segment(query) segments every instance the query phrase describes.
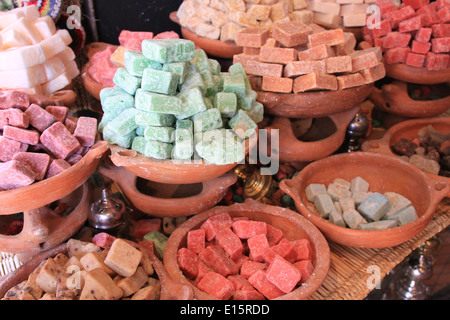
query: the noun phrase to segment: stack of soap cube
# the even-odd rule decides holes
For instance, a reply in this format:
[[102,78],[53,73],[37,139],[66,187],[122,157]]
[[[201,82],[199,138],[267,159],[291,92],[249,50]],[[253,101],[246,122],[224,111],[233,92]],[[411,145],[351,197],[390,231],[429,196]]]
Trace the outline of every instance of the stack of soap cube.
[[430,0],[404,0],[402,6],[398,7],[390,4],[388,0],[378,0],[382,15],[379,27],[370,29],[369,26],[363,28],[363,38],[373,46],[379,46],[384,53],[384,62],[387,64],[395,64],[399,63],[418,68],[425,68],[431,71],[447,70],[449,63],[450,41],[450,3],[445,0],[440,0],[430,3]]
[[294,21],[275,25],[271,33],[268,29],[254,28],[246,28],[236,34],[236,44],[244,46],[244,53],[235,55],[233,59],[234,63],[242,63],[250,79],[253,89],[280,93],[303,92],[321,90],[340,90],[357,87],[375,82],[385,76],[384,65],[381,61],[383,55],[378,47],[361,50],[355,50],[356,40],[353,33],[345,32],[341,29],[327,30],[315,24],[308,25]]
[[31,94],[51,95],[55,92],[64,88],[80,73],[75,60],[75,54],[68,45],[73,41],[67,30],[63,29],[57,30],[54,21],[48,16],[41,17],[36,6],[27,6],[0,13],[0,89],[19,89]]
[[0,129],[2,133],[0,137],[0,190],[8,190],[29,185],[35,182],[58,175],[81,160],[95,142],[97,133],[97,119],[89,117],[75,118],[69,114],[69,108],[62,106],[38,106],[26,93],[15,91],[9,91],[0,95]]
[[308,239],[287,240],[283,231],[267,223],[242,217],[233,218],[226,212],[209,217],[199,228],[189,231],[187,235],[187,246],[178,250],[177,255],[178,264],[185,276],[193,281],[200,290],[218,299],[227,300],[254,300],[273,299],[293,291],[307,281],[310,276],[314,271],[312,246]]
[[187,28],[200,36],[216,40],[227,41],[234,41],[236,33],[241,29],[250,27],[263,28],[271,30],[274,24],[282,22],[297,21],[308,24],[313,22],[313,12],[307,8],[308,4],[306,0],[197,0],[184,0],[177,11],[177,15],[182,26]]
[[146,156],[158,159],[190,160],[194,158],[201,158],[215,164],[223,164],[239,162],[245,157],[242,141],[253,134],[263,117],[263,107],[256,99],[256,94],[251,88],[241,63],[230,66],[229,72],[222,72],[218,61],[208,58],[205,52],[200,49],[196,50],[193,42],[185,39],[152,39],[142,41],[142,52],[129,50],[125,52],[123,68],[119,68],[114,77],[115,87],[103,89],[100,94],[104,114],[99,129],[103,134],[104,139],[123,148],[130,148]]
[[369,183],[361,177],[357,177],[349,181],[337,177],[332,183],[327,186],[319,183],[311,183],[305,190],[305,194],[308,200],[313,203],[321,218],[327,219],[331,223],[341,227],[359,230],[384,230],[404,225],[417,220],[418,216],[410,200],[400,194],[393,192],[386,192],[383,194],[376,192],[371,192]]

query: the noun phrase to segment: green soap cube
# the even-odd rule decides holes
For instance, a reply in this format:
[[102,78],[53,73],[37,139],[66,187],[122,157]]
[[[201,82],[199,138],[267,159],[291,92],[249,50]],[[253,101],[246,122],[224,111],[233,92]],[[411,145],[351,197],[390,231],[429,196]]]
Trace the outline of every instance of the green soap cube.
[[104,102],[106,98],[117,95],[126,94],[127,94],[126,91],[119,87],[119,86],[116,85],[112,87],[106,87],[102,89],[101,90],[99,94],[101,104],[102,103]]
[[197,68],[194,64],[189,64],[186,70],[186,76],[184,82],[179,86],[180,90],[178,91],[183,92],[190,89],[194,87],[199,87],[202,92],[204,96],[206,92],[206,87],[202,77]]
[[207,96],[209,97],[204,97],[204,101],[206,105],[207,109],[215,108],[214,107],[214,97],[216,96]]
[[175,141],[175,128],[171,127],[157,127],[149,126],[145,129],[144,134],[144,136],[146,140],[154,140],[162,142],[171,143]]
[[229,73],[232,75],[239,75],[239,74],[244,76],[244,80],[245,84],[247,90],[252,90],[252,88],[248,79],[244,68],[241,63],[236,63],[229,67]]
[[211,130],[200,133],[194,134],[195,150],[199,156],[209,163],[220,165],[235,163],[241,162],[245,157],[244,147],[240,140],[231,130],[225,129],[218,129],[214,130]]
[[116,114],[117,115],[121,112],[126,109],[133,108],[135,103],[134,97],[131,95],[125,92],[121,93],[123,94],[119,94],[110,96],[103,98],[102,106],[102,110],[106,113]]
[[218,92],[222,92],[223,90],[224,78],[221,73],[220,75],[214,75],[214,77],[216,84]]
[[201,90],[197,87],[192,88],[187,90],[177,95],[182,100],[183,110],[182,112],[176,115],[176,119],[185,119],[190,117],[197,113],[207,110],[206,102],[202,94]]
[[170,114],[176,115],[183,112],[183,105],[182,101],[179,97],[153,93],[140,89],[138,89],[136,93],[135,100],[135,108],[143,111]]
[[131,147],[131,149],[139,153],[144,154],[146,145],[147,142],[145,138],[141,136],[136,136],[133,140]]
[[101,134],[102,133],[105,126],[117,116],[111,113],[104,113],[98,125],[98,130]]
[[178,159],[182,160],[189,159],[193,156],[194,150],[193,124],[191,120],[178,120],[176,124],[175,138],[175,142],[174,147],[172,153],[172,159]]
[[135,121],[138,126],[154,126],[167,127],[172,126],[175,122],[175,116],[171,114],[167,114],[152,112],[148,112],[140,110],[138,110],[135,117]]
[[213,108],[196,114],[192,116],[192,120],[194,124],[194,132],[201,132],[216,129],[223,128],[223,122],[220,113],[219,109]]
[[230,75],[234,76],[238,75],[242,75],[243,77],[244,82],[245,86],[245,94],[243,95],[239,95],[238,98],[238,103],[239,107],[245,110],[249,110],[252,106],[253,102],[256,101],[257,96],[257,92],[253,91],[244,68],[241,63],[237,63],[232,65],[229,69]]
[[144,40],[142,43],[142,51],[145,57],[151,60],[156,61],[161,63],[184,62],[190,61],[194,59],[195,55],[195,45],[192,41],[184,39],[152,39],[150,40]]
[[242,139],[244,139],[250,137],[255,131],[257,127],[256,123],[250,118],[246,112],[242,110],[238,110],[238,111],[234,117],[229,120],[228,124],[233,130],[236,134],[238,136]]
[[194,61],[196,66],[200,73],[205,84],[206,90],[205,96],[209,96],[214,95],[218,92],[218,89],[216,81],[214,77],[213,68],[211,67],[210,60],[203,49],[195,50],[195,59]]
[[112,144],[118,145],[120,147],[125,148],[127,149],[131,147],[132,142],[136,135],[134,130],[125,135],[118,133],[115,127],[110,124],[112,123],[109,123],[104,127],[103,132],[103,139],[108,142]]
[[245,97],[246,91],[244,76],[240,74],[232,75],[231,74],[224,77],[223,90],[225,92],[231,92],[235,93],[238,98],[242,98]]
[[209,59],[209,63],[211,68],[214,75],[218,76],[221,72],[221,66],[219,62],[217,60],[213,59]]
[[179,75],[168,71],[156,70],[148,68],[143,71],[141,89],[151,92],[169,95],[174,95],[176,92],[179,80]]
[[146,58],[141,52],[137,51],[127,50],[124,55],[124,65],[128,72],[133,76],[142,77],[144,70],[148,68],[159,70],[162,70],[163,66],[162,64],[151,60]]
[[141,84],[141,78],[132,75],[124,68],[119,68],[116,72],[113,78],[113,82],[118,86],[124,90],[131,95],[135,94],[137,89],[140,88]]
[[143,137],[144,135],[145,130],[147,126],[143,125],[138,125],[136,129],[136,135],[139,136]]
[[147,140],[147,143],[145,149],[144,155],[150,157],[161,160],[168,159],[170,159],[172,154],[173,144],[169,143],[162,142],[154,140]]
[[215,108],[219,109],[222,116],[229,117],[233,117],[237,110],[237,98],[235,94],[231,92],[218,92],[215,96],[213,102]]
[[257,101],[254,101],[252,104],[251,108],[248,110],[246,112],[252,120],[256,123],[258,123],[262,121],[264,117],[264,105],[261,103]]
[[183,83],[186,77],[187,71],[188,62],[175,62],[173,63],[167,63],[163,65],[163,71],[168,71],[179,75],[179,84]]
[[108,126],[112,127],[117,133],[121,135],[125,135],[133,131],[137,128],[137,126],[135,122],[135,117],[137,110],[138,109],[132,108],[123,111],[116,117],[110,121],[107,125]]
[[238,98],[238,107],[244,110],[250,110],[257,97],[257,93],[255,91],[251,90],[246,90],[245,96]]
[[164,257],[163,256],[165,247],[168,240],[168,237],[162,233],[157,231],[153,231],[147,234],[142,238],[147,241],[152,241],[156,250],[160,258]]

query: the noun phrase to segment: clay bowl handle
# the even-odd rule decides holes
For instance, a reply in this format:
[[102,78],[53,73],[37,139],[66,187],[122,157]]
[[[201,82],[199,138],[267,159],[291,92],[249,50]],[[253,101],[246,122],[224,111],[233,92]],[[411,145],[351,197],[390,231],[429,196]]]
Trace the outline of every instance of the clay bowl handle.
[[436,206],[443,198],[450,196],[450,186],[449,179],[447,178],[436,175],[430,174],[425,174],[428,178],[428,184],[432,194],[432,200]]

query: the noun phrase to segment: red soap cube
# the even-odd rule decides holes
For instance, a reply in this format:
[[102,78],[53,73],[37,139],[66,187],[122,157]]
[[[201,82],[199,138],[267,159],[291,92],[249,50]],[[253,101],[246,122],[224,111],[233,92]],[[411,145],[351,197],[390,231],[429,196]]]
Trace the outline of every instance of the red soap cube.
[[434,4],[436,9],[440,9],[446,6],[449,6],[450,4],[448,0],[436,0],[433,4],[433,6]]
[[432,46],[432,52],[435,53],[443,53],[450,52],[450,37],[446,37],[444,38],[435,38],[431,40]]
[[264,263],[253,261],[250,260],[243,263],[240,270],[240,275],[244,277],[246,279],[250,278],[253,274],[259,270],[263,270],[266,269],[267,265]]
[[411,52],[412,53],[409,53],[407,57],[406,64],[411,66],[420,68],[424,66],[426,57],[426,55],[422,54],[415,53]]
[[250,259],[254,260],[255,261],[263,261],[265,252],[270,248],[267,238],[265,234],[259,234],[248,239],[247,242],[250,252]]
[[383,44],[383,48],[387,49],[394,48],[400,48],[407,47],[411,38],[411,34],[409,33],[402,33],[394,31],[387,34],[384,38]]
[[9,190],[30,185],[35,181],[36,175],[34,171],[25,164],[19,161],[11,160],[0,164],[0,188],[4,190]]
[[421,17],[422,21],[422,25],[425,27],[430,27],[435,24],[438,23],[439,23],[439,18],[436,12],[432,11],[430,11],[430,12],[419,15]]
[[437,38],[450,37],[450,24],[436,24],[432,26],[431,25],[432,31],[432,33],[433,37]]
[[29,122],[31,126],[32,126],[41,132],[43,132],[55,122],[56,122],[56,118],[51,114],[41,107],[35,104],[31,104],[25,111],[25,114],[29,116],[30,121]]
[[232,226],[233,222],[229,214],[227,213],[222,213],[217,215],[216,215],[209,218],[205,221],[201,227],[203,229],[206,231],[206,240],[210,241],[214,239],[218,231],[223,228],[229,228]]
[[448,68],[448,66],[450,58],[449,54],[437,54],[430,52],[428,52],[425,64],[426,69],[431,71],[433,70],[435,71],[444,70]]
[[73,134],[78,140],[82,146],[86,146],[89,147],[93,146],[96,140],[97,130],[97,119],[92,117],[79,117],[76,127]]
[[[117,238],[105,232],[103,232],[95,235],[92,240],[92,243],[100,247],[105,249],[109,249],[112,245],[112,244]],[[153,242],[150,241],[150,242],[153,246]]]
[[411,7],[416,10],[424,6],[429,4],[430,1],[428,0],[403,0],[403,4]]
[[46,179],[50,178],[59,174],[70,168],[71,166],[68,162],[62,159],[53,159],[51,161],[46,174]]
[[40,139],[42,144],[57,158],[62,159],[66,159],[72,155],[77,151],[80,146],[79,142],[68,130],[61,122],[56,122],[45,130],[41,135]]
[[283,237],[283,231],[269,224],[266,225],[267,229],[267,233],[266,235],[269,246],[272,246],[278,243]]
[[391,24],[389,20],[382,20],[379,25],[374,26],[371,30],[370,28],[370,33],[373,39],[381,38],[382,37],[386,35],[390,32],[392,31],[392,29]]
[[384,55],[384,60],[386,64],[402,63],[406,63],[406,61],[407,57],[411,50],[408,46],[404,48],[393,48],[386,51]]
[[45,107],[45,111],[46,111],[53,115],[56,119],[56,120],[64,123],[64,122],[67,117],[69,113],[70,108],[63,106],[47,106]]
[[311,260],[312,258],[312,250],[311,245],[309,240],[305,239],[298,239],[300,240],[296,240],[292,241],[292,245],[294,250],[296,253],[296,257],[295,261],[306,260]]
[[446,23],[450,22],[450,6],[447,6],[443,7],[437,11],[437,15],[440,23]]
[[378,47],[379,47],[382,52],[384,52],[383,41],[384,43],[384,37],[380,37],[382,38],[375,39],[373,45],[373,46]]
[[[250,261],[250,259],[247,255],[243,254],[237,257],[237,258],[233,260],[235,263],[237,268],[240,269],[242,266],[246,261]],[[248,251],[248,249],[244,245],[243,243],[244,250]]]
[[425,54],[430,51],[431,47],[431,43],[429,42],[425,43],[414,40],[412,42],[411,51],[415,53],[424,54]]
[[259,270],[248,279],[248,280],[253,286],[258,291],[262,294],[268,299],[274,299],[279,297],[283,295],[284,293],[267,279],[266,274],[266,272],[262,270]]
[[279,241],[279,243],[274,246],[271,247],[272,252],[276,255],[278,255],[290,262],[294,262],[296,258],[297,254],[293,247],[292,243],[284,237],[283,239]]
[[0,136],[0,161],[6,162],[12,160],[14,155],[19,152],[23,152],[27,150],[28,145],[22,143],[18,141],[10,139],[6,137],[2,136]]
[[13,160],[20,161],[24,163],[33,170],[36,174],[35,180],[43,180],[47,171],[48,167],[50,163],[50,157],[48,154],[42,153],[24,152],[20,152],[14,155]]
[[29,125],[29,117],[24,112],[19,109],[15,108],[12,108],[8,109],[0,110],[0,130],[4,128],[5,125],[9,125],[12,126],[26,129]]
[[224,300],[228,300],[232,297],[235,290],[233,284],[227,279],[223,275],[213,272],[209,272],[201,279],[197,285],[198,288],[208,294],[218,299]]
[[234,231],[238,236],[239,238],[244,239],[248,239],[257,235],[262,234],[266,235],[267,231],[267,227],[265,222],[248,220],[241,220],[233,222],[232,227]]
[[397,8],[393,2],[389,0],[377,0],[375,3],[375,4],[380,10],[380,12],[382,16],[388,12],[391,12],[397,9]]
[[216,237],[216,241],[219,246],[221,246],[230,257],[230,258],[234,260],[241,256],[243,251],[243,246],[240,238],[229,228],[223,228],[217,232]]
[[187,237],[187,247],[192,251],[197,254],[201,252],[205,247],[205,239],[206,233],[205,229],[200,228],[200,229],[193,230],[188,232]]
[[419,16],[417,16],[403,21],[399,23],[399,31],[402,32],[408,32],[416,30],[419,30],[422,26],[422,18]]
[[178,250],[177,255],[177,261],[180,268],[186,276],[187,277],[192,279],[196,277],[198,273],[198,261],[199,259],[197,255],[188,249],[186,248],[182,248]]
[[415,40],[421,42],[426,43],[430,41],[431,36],[433,29],[431,28],[420,28],[417,32],[415,36]]
[[254,290],[253,286],[249,283],[247,279],[241,275],[231,275],[226,278],[233,284],[235,290]]
[[292,264],[281,257],[277,256],[274,260],[269,266],[266,273],[266,278],[279,289],[285,293],[288,293],[292,291],[300,281],[302,276],[301,272]]
[[314,267],[311,261],[309,260],[303,260],[301,261],[295,262],[293,265],[299,270],[301,274],[301,278],[300,282],[302,283],[306,282],[314,271]]
[[265,298],[263,295],[256,290],[254,289],[250,290],[237,290],[234,294],[234,300],[264,300]]
[[386,18],[390,20],[392,29],[397,29],[399,25],[399,23],[415,16],[415,10],[410,6],[405,6],[400,9],[395,11],[390,12],[386,17]]
[[142,219],[138,220],[134,228],[134,237],[137,239],[143,239],[144,236],[149,233],[153,231],[160,231],[162,222],[161,219],[160,219],[154,218],[156,219]]
[[199,259],[198,264],[198,271],[197,276],[195,280],[195,283],[198,284],[198,283],[207,273],[212,272],[213,272],[213,269],[206,265],[203,261]]
[[233,274],[237,274],[238,270],[237,266],[234,262],[219,245],[210,245],[201,251],[198,256],[204,263],[215,271],[223,275],[223,276],[227,276]]

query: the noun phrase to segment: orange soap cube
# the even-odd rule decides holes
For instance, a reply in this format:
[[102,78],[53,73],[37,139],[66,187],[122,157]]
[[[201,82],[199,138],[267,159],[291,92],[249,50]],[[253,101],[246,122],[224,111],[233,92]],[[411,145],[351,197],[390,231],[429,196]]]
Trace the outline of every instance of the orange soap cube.
[[352,60],[352,72],[355,72],[374,67],[381,61],[382,55],[381,51],[379,47],[374,47],[369,49],[354,51],[350,56]]
[[292,48],[288,48],[266,47],[264,46],[260,48],[259,60],[263,62],[275,63],[286,64],[292,61],[297,60],[297,51]]
[[295,77],[301,75],[309,74],[315,72],[322,73],[326,73],[326,64],[324,60],[317,60],[319,61],[311,60],[306,60],[302,61],[295,61],[287,64],[284,70],[284,77]]
[[281,23],[274,25],[272,32],[272,37],[276,39],[279,42],[286,47],[293,47],[299,45],[308,43],[308,36],[312,34],[313,29],[307,25],[297,21],[290,21],[292,22]]
[[344,75],[337,77],[339,89],[344,89],[356,87],[360,86],[365,84],[365,78],[359,73],[354,73],[350,74]]
[[355,37],[353,33],[349,32],[345,32],[344,35],[345,39],[344,43],[336,46],[336,51],[337,55],[347,55],[351,53],[355,50],[355,47],[357,42]]
[[359,72],[363,75],[366,84],[371,83],[372,83],[385,77],[386,73],[385,66],[384,68],[384,63],[380,62],[377,66],[374,67],[369,69],[365,69]]
[[337,78],[333,75],[318,73],[311,73],[311,74],[300,76],[294,79],[293,92],[304,92],[314,90],[337,90],[338,88]]
[[345,38],[344,33],[342,29],[335,29],[333,30],[328,30],[323,32],[310,34],[308,37],[309,44],[312,48],[321,44],[325,44],[331,46],[342,44],[345,42]]
[[275,77],[268,76],[264,76],[262,82],[262,90],[264,91],[268,91],[282,93],[288,93],[292,92],[293,84],[293,79],[289,78]]
[[353,67],[352,66],[352,58],[349,56],[338,56],[336,57],[332,57],[325,59],[326,67],[326,71],[331,74],[334,73],[351,72]]
[[298,60],[321,60],[326,58],[335,56],[336,55],[334,50],[330,46],[323,44],[301,51],[298,51]]
[[233,64],[240,63],[241,63],[245,70],[249,60],[259,61],[259,55],[252,55],[244,53],[242,53],[233,56]]
[[283,68],[283,64],[278,64],[266,63],[258,61],[252,60],[248,60],[247,63],[245,70],[247,74],[262,76],[282,77]]
[[260,53],[260,48],[258,47],[259,48],[247,47],[243,47],[243,54],[254,55],[259,55]]
[[235,37],[235,41],[238,46],[258,48],[264,45],[270,34],[268,30],[257,28],[245,28],[236,33]]

